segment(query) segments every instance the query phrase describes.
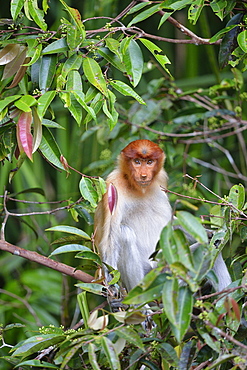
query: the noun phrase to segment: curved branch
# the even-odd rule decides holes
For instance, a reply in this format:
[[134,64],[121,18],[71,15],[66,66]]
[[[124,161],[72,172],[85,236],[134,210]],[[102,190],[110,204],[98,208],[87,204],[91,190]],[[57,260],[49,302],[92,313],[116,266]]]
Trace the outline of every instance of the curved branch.
[[72,267],[60,262],[55,261],[47,257],[41,255],[36,252],[27,250],[19,247],[15,245],[9,243],[3,240],[0,240],[0,250],[8,252],[14,255],[18,256],[45,266],[62,273],[72,277],[83,282],[88,283],[92,282],[95,279],[90,275],[80,270],[76,270],[76,268]]

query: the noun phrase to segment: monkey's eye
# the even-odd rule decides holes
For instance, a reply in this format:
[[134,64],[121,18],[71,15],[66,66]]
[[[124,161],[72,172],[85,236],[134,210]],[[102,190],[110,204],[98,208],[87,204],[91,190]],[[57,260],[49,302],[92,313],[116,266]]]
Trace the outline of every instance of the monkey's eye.
[[137,158],[133,160],[134,164],[138,165],[142,164],[141,163],[140,159],[137,159]]
[[148,161],[147,159],[147,164],[150,165],[154,163],[154,160],[150,159]]

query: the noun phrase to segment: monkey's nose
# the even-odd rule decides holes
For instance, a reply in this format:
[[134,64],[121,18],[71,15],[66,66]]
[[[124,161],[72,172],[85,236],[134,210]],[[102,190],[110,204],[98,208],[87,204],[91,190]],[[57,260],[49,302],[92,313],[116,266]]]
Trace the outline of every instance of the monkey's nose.
[[147,176],[146,174],[142,174],[141,177],[142,180],[144,180],[148,177]]

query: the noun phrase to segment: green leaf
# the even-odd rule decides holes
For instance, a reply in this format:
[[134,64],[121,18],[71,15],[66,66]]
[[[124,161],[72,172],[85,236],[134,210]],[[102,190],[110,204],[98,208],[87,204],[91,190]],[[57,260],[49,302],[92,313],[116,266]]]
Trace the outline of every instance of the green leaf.
[[65,253],[72,252],[87,251],[91,251],[90,248],[87,247],[79,244],[67,244],[69,245],[65,245],[57,248],[48,256],[50,257],[54,255]]
[[225,34],[220,45],[219,55],[218,57],[219,61],[219,65],[221,69],[225,67],[228,63],[229,60],[231,60],[231,55],[234,50],[237,46],[238,45],[237,40],[238,35],[241,31],[241,29],[239,25],[242,21],[243,17],[243,13],[239,13],[239,14],[234,15],[227,24],[226,27],[232,26],[236,26]]
[[121,81],[115,80],[113,81],[109,81],[109,84],[115,89],[123,95],[126,96],[131,96],[137,100],[140,104],[142,104],[146,105],[145,101],[129,86],[123,82]]
[[132,344],[137,347],[138,347],[143,350],[144,350],[144,345],[140,337],[135,330],[134,330],[130,327],[121,327],[121,328],[116,330],[117,335],[122,338],[124,338],[127,342]]
[[43,30],[46,31],[47,27],[47,25],[44,20],[44,12],[40,9],[38,7],[37,0],[31,0],[33,1],[28,1],[28,8],[29,14],[37,25]]
[[43,94],[48,90],[52,83],[56,72],[57,59],[57,55],[46,55],[42,57],[39,73],[39,86],[42,93]]
[[22,96],[20,95],[12,95],[0,100],[0,111],[3,111],[5,107],[6,107],[12,103],[13,102],[17,100]]
[[119,55],[122,57],[120,52],[116,55],[114,54],[106,48],[100,48],[97,50],[99,54],[100,55],[108,62],[114,67],[122,72],[125,72],[126,70],[126,69],[120,57],[118,56]]
[[15,367],[27,366],[33,367],[39,367],[43,369],[60,369],[57,366],[47,362],[38,360],[26,360],[28,361],[24,361],[20,363],[17,363],[19,364]]
[[173,330],[176,337],[179,342],[181,342],[188,329],[190,325],[193,306],[193,301],[194,301],[192,292],[190,291],[188,287],[180,287],[179,290],[178,305],[179,309],[177,323],[176,327]]
[[143,43],[146,48],[151,52],[154,57],[160,64],[169,75],[171,75],[169,71],[166,67],[166,64],[170,64],[170,61],[166,55],[164,55],[162,49],[149,40],[147,40],[142,38],[138,39]]
[[92,118],[97,124],[97,118],[95,113],[93,109],[86,104],[84,100],[85,98],[84,92],[76,90],[78,91],[72,91],[72,93],[76,99],[83,108]]
[[28,339],[21,342],[12,349],[13,355],[14,356],[21,356],[26,357],[34,353],[42,350],[63,341],[65,339],[65,335],[49,334],[38,334],[38,335],[28,338]]
[[93,186],[92,180],[83,176],[80,181],[79,186],[80,191],[82,196],[85,200],[88,200],[93,208],[96,208],[97,206],[97,200],[98,198],[97,193]]
[[88,351],[89,361],[91,365],[93,370],[100,370],[100,367],[97,361],[96,351],[96,347],[93,343],[89,343],[88,347]]
[[43,133],[42,140],[40,144],[39,149],[45,158],[51,163],[60,169],[65,170],[63,166],[60,161],[61,152],[56,142],[54,137],[51,132],[48,128],[44,126],[43,129]]
[[176,368],[178,365],[179,360],[176,352],[174,348],[168,343],[162,342],[163,343],[159,343],[157,347],[157,351],[162,354],[162,357],[166,359],[164,360],[172,366]]
[[177,325],[177,315],[179,307],[178,306],[178,299],[179,289],[178,280],[175,278],[170,278],[165,281],[163,287],[162,298],[164,309],[164,310],[169,321],[175,326]]
[[12,20],[16,20],[21,11],[23,7],[24,3],[25,0],[11,0],[10,10],[12,18],[14,19]]
[[171,264],[179,260],[176,244],[174,243],[173,236],[174,231],[171,225],[169,224],[162,230],[160,238],[160,244],[163,254],[164,257],[168,264]]
[[74,8],[68,6],[66,2],[63,0],[59,0],[63,5],[69,14],[70,14],[71,18],[73,21],[77,26],[79,31],[82,36],[82,39],[83,41],[86,35],[84,26],[81,20],[81,16],[78,10]]
[[101,93],[107,97],[108,97],[108,91],[105,80],[100,67],[98,63],[93,59],[88,57],[83,60],[83,70],[86,77],[90,83],[98,89]]
[[243,207],[245,203],[245,189],[243,185],[241,184],[237,185],[235,185],[230,189],[228,201],[234,206],[238,209],[241,210]]
[[120,362],[119,361],[115,348],[113,344],[108,338],[103,336],[103,337],[100,338],[100,342],[102,346],[102,348],[105,354],[111,370],[121,370]]
[[98,254],[94,253],[93,251],[89,250],[90,251],[85,251],[77,253],[78,254],[74,257],[76,258],[80,258],[84,260],[90,260],[101,266],[102,264],[101,260]]
[[181,226],[194,238],[199,242],[203,244],[207,244],[208,242],[208,238],[207,233],[205,229],[197,218],[191,214],[187,212],[183,211],[180,211],[176,213],[176,215]]
[[79,288],[88,292],[90,292],[97,295],[102,295],[102,293],[105,289],[103,285],[95,283],[79,283],[74,285]]
[[200,15],[202,10],[205,5],[205,1],[203,0],[194,0],[191,5],[188,11],[188,19],[193,23],[191,24],[195,25]]
[[140,80],[142,75],[143,67],[144,64],[141,50],[138,44],[135,40],[131,39],[124,53],[124,50],[123,53],[123,59],[129,79],[133,86],[136,87]]
[[54,54],[66,52],[69,50],[65,37],[61,39],[57,40],[53,42],[44,48],[42,52],[43,55],[48,54]]
[[41,120],[42,120],[44,115],[45,115],[46,111],[55,97],[56,95],[56,91],[47,91],[49,92],[45,92],[38,100],[37,112]]
[[23,95],[21,98],[16,101],[15,101],[14,105],[19,109],[22,111],[26,112],[30,112],[32,106],[37,104],[37,102],[35,98],[33,96],[29,95]]
[[63,225],[60,225],[56,226],[46,229],[46,231],[51,231],[55,232],[55,231],[59,232],[63,232],[73,234],[82,237],[82,238],[87,240],[91,240],[90,236],[86,233],[80,229],[77,229],[79,228]]
[[135,16],[132,20],[127,26],[128,27],[129,27],[134,24],[142,21],[146,19],[156,13],[163,8],[162,7],[160,4],[157,4],[149,8]]
[[240,32],[237,37],[237,40],[240,47],[246,54],[247,52],[247,30],[243,30],[245,31]]

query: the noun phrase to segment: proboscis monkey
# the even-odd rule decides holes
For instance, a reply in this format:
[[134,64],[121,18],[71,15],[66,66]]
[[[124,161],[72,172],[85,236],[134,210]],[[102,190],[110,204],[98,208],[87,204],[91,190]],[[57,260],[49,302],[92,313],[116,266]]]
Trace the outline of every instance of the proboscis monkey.
[[[149,258],[154,251],[162,230],[171,219],[172,215],[171,207],[166,193],[161,190],[161,186],[167,188],[167,175],[163,167],[166,155],[158,145],[148,140],[136,140],[127,145],[120,153],[116,169],[111,172],[107,179],[108,190],[99,204],[95,214],[95,243],[99,250],[103,262],[120,271],[121,275],[121,281],[128,291],[137,285],[142,279],[155,265]],[[220,253],[215,263],[214,269],[219,281],[218,289],[220,290],[230,284],[231,279],[225,264]],[[107,280],[111,281],[106,268],[105,272]]]

